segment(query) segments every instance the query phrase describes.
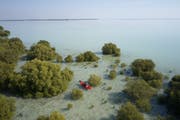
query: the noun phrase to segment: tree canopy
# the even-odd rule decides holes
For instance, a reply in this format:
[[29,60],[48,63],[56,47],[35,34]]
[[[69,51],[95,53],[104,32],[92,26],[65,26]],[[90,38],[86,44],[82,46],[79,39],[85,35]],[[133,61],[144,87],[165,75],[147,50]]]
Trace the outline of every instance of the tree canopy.
[[0,27],[0,37],[8,37],[10,35],[10,31],[6,30],[1,26]]

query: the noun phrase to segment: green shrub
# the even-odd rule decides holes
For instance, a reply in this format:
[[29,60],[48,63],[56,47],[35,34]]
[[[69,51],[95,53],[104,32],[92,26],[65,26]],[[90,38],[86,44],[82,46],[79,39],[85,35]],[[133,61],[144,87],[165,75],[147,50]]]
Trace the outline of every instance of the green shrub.
[[57,54],[56,55],[56,62],[60,63],[61,61],[62,63],[63,59],[61,55]]
[[143,72],[153,71],[155,67],[155,65],[153,61],[148,59],[137,59],[133,61],[131,65],[132,71],[133,69],[133,74],[136,76],[140,76],[142,71]]
[[27,55],[28,59],[29,59],[31,60],[37,58],[35,59],[44,60],[51,60],[55,59],[56,55],[55,50],[55,48],[52,48],[49,43],[49,42],[44,40],[40,40],[36,45],[31,46],[31,47]]
[[116,48],[118,47],[114,44],[112,43],[108,43],[104,44],[104,46],[102,48],[102,53],[105,55],[109,55],[120,56],[120,48]]
[[8,37],[10,35],[10,31],[6,30],[1,26],[0,27],[0,37]]
[[155,96],[155,92],[156,92],[148,83],[143,80],[133,80],[129,81],[126,85],[126,87],[124,91],[133,99],[135,100],[142,99],[150,99],[154,94]]
[[109,88],[108,86],[106,90],[112,90],[112,86],[109,86]]
[[65,120],[65,117],[63,115],[56,111],[53,112],[49,115],[51,116],[44,116],[42,115],[37,118],[37,120]]
[[71,55],[69,55],[63,60],[68,63],[73,62],[73,59]]
[[99,60],[99,56],[98,58],[93,52],[89,51],[86,52],[77,56],[76,57],[76,62],[94,62]]
[[119,64],[120,63],[120,59],[118,59],[114,61],[116,62],[114,63]]
[[121,63],[121,68],[123,68],[127,66],[126,63]]
[[5,97],[6,96],[0,95],[0,120],[12,120],[12,118],[15,112],[15,103],[14,99],[10,99]]
[[129,102],[128,102],[123,105],[121,107],[118,111],[117,118],[117,120],[144,120],[144,117],[143,116],[133,104]]
[[69,110],[73,108],[73,104],[69,103],[68,105],[67,103],[67,109]]
[[115,70],[111,70],[109,73],[109,75],[108,75],[111,80],[116,78],[117,74]]
[[157,89],[161,88],[163,83],[162,84],[162,80],[152,80],[148,81],[149,85],[154,88],[158,88]]
[[63,80],[70,81],[72,80],[74,75],[73,71],[69,69],[67,67],[61,71],[61,76]]
[[83,97],[83,93],[82,90],[78,89],[73,89],[71,93],[71,96],[73,100],[77,100]]
[[149,100],[147,99],[140,99],[136,100],[136,105],[138,109],[142,112],[150,112],[151,110],[151,105]]
[[[69,71],[68,70],[65,70],[61,73],[60,67],[59,65],[44,61],[41,61],[36,59],[26,63],[23,67],[22,65],[22,70],[20,74],[13,80],[11,82],[12,86],[14,86],[14,88],[18,93],[22,93],[22,96],[27,97],[37,97],[35,98],[44,97],[49,97],[59,95],[57,94],[61,93],[67,89],[69,78],[72,76],[69,76]],[[68,80],[66,80],[64,79],[67,78]]]
[[101,77],[94,74],[90,75],[90,78],[88,79],[88,83],[92,86],[95,87],[101,84]]
[[175,75],[172,79],[170,83],[169,84],[169,89],[167,91],[167,106],[169,111],[175,115],[178,115],[176,116],[180,115],[180,75]]

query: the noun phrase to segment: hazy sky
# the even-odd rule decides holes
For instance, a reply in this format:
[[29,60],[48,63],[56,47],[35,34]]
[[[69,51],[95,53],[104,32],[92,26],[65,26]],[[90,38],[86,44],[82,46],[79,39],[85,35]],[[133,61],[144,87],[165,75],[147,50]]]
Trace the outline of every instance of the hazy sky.
[[39,18],[180,18],[180,0],[0,0],[0,19],[18,19]]

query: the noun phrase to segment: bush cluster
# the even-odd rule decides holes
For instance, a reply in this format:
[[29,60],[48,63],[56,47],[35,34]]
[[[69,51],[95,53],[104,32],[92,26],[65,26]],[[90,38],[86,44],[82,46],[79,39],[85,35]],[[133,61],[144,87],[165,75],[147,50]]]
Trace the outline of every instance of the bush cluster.
[[118,47],[114,44],[112,43],[105,43],[103,47],[102,48],[102,53],[105,55],[109,55],[120,56],[120,48],[116,48]]
[[162,87],[162,81],[163,77],[162,74],[154,70],[155,66],[154,62],[152,60],[146,59],[137,59],[133,61],[131,65],[132,70],[134,75],[140,77],[149,83],[149,85],[150,85],[155,88],[159,88]]
[[10,35],[10,31],[6,30],[1,26],[0,27],[0,37],[8,37]]
[[101,77],[97,75],[93,74],[89,76],[91,77],[88,79],[88,83],[92,86],[95,87],[101,84]]
[[89,51],[87,51],[87,52],[79,54],[80,55],[76,56],[76,62],[95,62],[99,60],[99,56],[98,58],[93,52]]
[[73,57],[71,55],[67,55],[69,56],[65,57],[64,61],[68,63],[73,62]]
[[145,112],[149,112],[151,110],[150,99],[154,94],[155,96],[156,91],[146,82],[143,80],[133,80],[129,81],[126,85],[126,86],[125,90],[124,90],[133,101],[135,101],[135,102],[137,106],[140,110],[141,111]]
[[46,116],[42,115],[37,118],[37,120],[65,120],[65,117],[60,113],[56,111],[53,112],[49,115],[51,116]]
[[112,70],[110,71],[108,76],[111,80],[116,78],[117,74],[118,73],[114,70]]
[[144,117],[143,116],[133,104],[129,102],[128,102],[123,105],[121,107],[118,111],[117,118],[117,120],[144,120]]
[[83,97],[83,91],[79,89],[73,89],[71,93],[71,96],[73,100],[77,100]]
[[15,108],[15,103],[14,99],[8,98],[2,95],[0,95],[0,120],[12,120],[13,114],[14,116]]
[[168,96],[167,97],[167,104],[168,110],[172,113],[176,115],[180,115],[180,75],[175,75],[172,79],[170,83],[169,84],[170,87],[169,88],[167,92]]
[[59,65],[44,61],[41,61],[36,59],[26,63],[23,67],[22,65],[22,69],[21,73],[17,74],[11,82],[12,89],[16,90],[17,92],[22,94],[23,97],[31,98],[32,97],[38,98],[45,97],[49,97],[57,95],[60,93],[61,93],[66,90],[67,87],[69,82],[72,78],[73,74],[74,73],[66,68],[65,70],[61,71]]
[[49,42],[44,40],[40,40],[38,43],[32,46],[31,46],[30,50],[29,50],[27,55],[28,59],[32,60],[33,59],[46,60],[46,61],[55,59],[56,55],[55,50],[56,49],[51,47]]

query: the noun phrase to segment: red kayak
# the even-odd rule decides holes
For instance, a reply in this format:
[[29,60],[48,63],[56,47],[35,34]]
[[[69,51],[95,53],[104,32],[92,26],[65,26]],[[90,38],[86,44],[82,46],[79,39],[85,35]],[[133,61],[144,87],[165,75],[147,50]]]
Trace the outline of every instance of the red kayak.
[[89,84],[85,82],[80,80],[79,82],[81,86],[85,88],[86,90],[90,90],[92,88]]

